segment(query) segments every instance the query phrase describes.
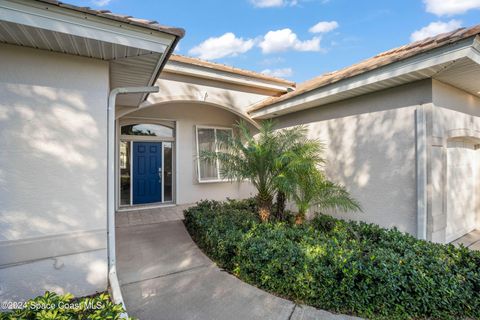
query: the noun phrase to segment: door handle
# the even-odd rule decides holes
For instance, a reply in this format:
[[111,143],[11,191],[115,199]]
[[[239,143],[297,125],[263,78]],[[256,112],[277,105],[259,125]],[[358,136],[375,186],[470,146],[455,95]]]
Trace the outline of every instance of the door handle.
[[159,183],[163,182],[162,181],[162,174],[163,172],[162,167],[159,167],[158,170],[159,179]]

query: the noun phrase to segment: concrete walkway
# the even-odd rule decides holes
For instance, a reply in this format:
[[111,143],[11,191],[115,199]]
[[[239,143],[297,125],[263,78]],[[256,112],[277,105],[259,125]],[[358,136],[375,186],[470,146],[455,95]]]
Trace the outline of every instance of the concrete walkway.
[[[139,224],[138,219],[132,218],[132,224],[123,221],[122,226],[117,228],[117,253],[119,278],[123,295],[129,315],[144,320],[169,320],[198,319],[213,320],[217,319],[240,320],[258,319],[271,320],[356,319],[353,317],[336,315],[309,307],[297,305],[289,301],[267,293],[243,282],[219,268],[200,251],[187,232],[180,218],[172,215],[168,217],[141,218],[151,223]],[[156,215],[152,210],[149,215]]]
[[479,250],[480,252],[480,230],[475,230],[459,238],[452,242],[452,244],[457,245],[462,244],[466,247],[472,250]]

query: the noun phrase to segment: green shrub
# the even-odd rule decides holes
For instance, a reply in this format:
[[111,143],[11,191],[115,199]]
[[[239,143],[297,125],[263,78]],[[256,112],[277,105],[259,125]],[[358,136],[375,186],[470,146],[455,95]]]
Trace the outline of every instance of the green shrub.
[[199,246],[203,249],[221,266],[227,269],[233,268],[232,262],[235,254],[237,244],[240,243],[242,237],[253,225],[259,221],[255,208],[255,200],[248,200],[238,201],[230,200],[226,203],[222,203],[217,201],[205,201],[201,202],[196,206],[185,211],[185,223],[188,230]]
[[124,310],[121,304],[114,304],[110,299],[108,294],[102,293],[94,296],[75,299],[71,294],[60,295],[50,292],[46,292],[45,295],[37,297],[28,301],[18,309],[8,312],[0,313],[0,319],[19,320],[28,320],[32,319],[39,320],[49,320],[53,319],[57,320],[86,319],[95,320],[112,319],[110,320],[119,319]]
[[469,318],[480,319],[480,252],[418,240],[395,229],[387,230],[376,225],[339,220],[322,214],[310,222],[299,226],[280,222],[259,223],[254,213],[244,202],[223,203],[207,201],[187,210],[185,214],[187,228],[202,249],[222,266],[244,280],[263,289],[298,302],[333,311],[380,319],[456,319]]

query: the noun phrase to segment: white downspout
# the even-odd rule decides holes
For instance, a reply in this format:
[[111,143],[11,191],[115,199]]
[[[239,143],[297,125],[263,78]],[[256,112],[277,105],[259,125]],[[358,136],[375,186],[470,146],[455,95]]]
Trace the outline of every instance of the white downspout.
[[[107,174],[107,230],[108,258],[109,270],[108,277],[113,301],[117,304],[122,304],[125,309],[125,306],[121,292],[116,270],[115,228],[115,147],[116,143],[115,138],[115,104],[117,95],[121,94],[144,93],[152,93],[160,91],[158,87],[124,87],[111,90],[108,100],[107,117],[107,167],[108,165]],[[125,313],[122,318],[126,317]]]

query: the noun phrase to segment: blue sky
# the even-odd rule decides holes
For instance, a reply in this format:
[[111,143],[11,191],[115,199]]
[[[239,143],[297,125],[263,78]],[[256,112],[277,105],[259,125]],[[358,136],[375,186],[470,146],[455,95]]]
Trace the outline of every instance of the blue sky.
[[66,0],[71,3],[138,17],[156,20],[163,24],[186,28],[186,36],[181,42],[177,53],[207,59],[212,61],[282,77],[299,82],[312,78],[326,72],[340,69],[381,52],[430,35],[480,23],[480,0],[210,0]]

